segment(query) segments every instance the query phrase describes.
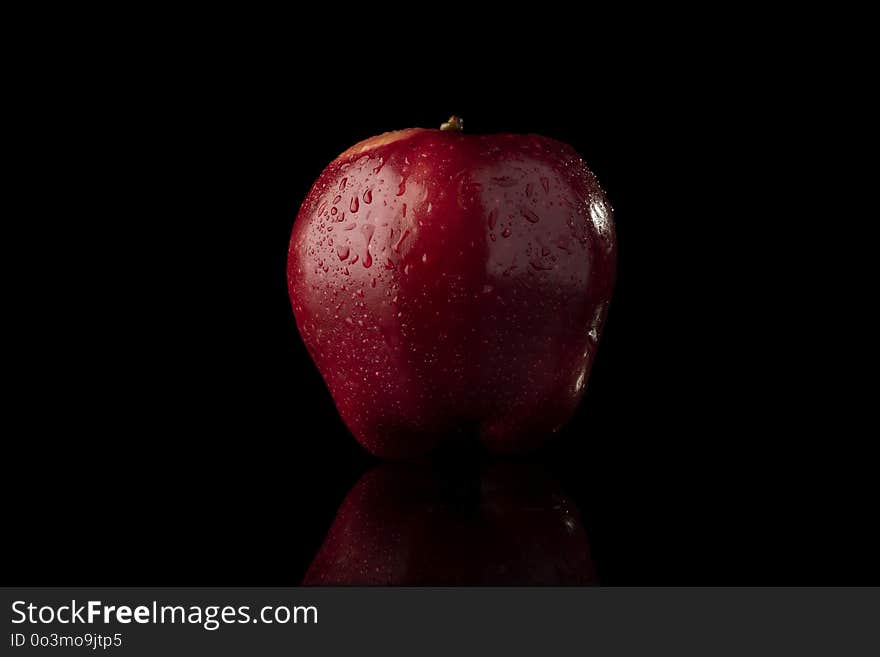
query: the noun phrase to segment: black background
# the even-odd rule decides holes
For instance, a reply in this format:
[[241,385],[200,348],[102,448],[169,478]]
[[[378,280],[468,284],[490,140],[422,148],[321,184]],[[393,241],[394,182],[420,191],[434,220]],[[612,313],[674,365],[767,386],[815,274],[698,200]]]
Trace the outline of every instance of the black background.
[[348,489],[374,462],[347,433],[297,334],[284,283],[287,243],[298,205],[324,166],[351,144],[379,132],[416,125],[432,127],[458,112],[469,132],[534,132],[572,143],[598,176],[615,208],[620,249],[618,285],[586,399],[559,440],[534,458],[546,464],[579,507],[605,584],[812,584],[877,582],[862,536],[871,516],[862,512],[865,462],[850,448],[854,435],[832,404],[825,364],[835,299],[821,267],[826,251],[804,244],[827,219],[828,206],[808,200],[815,190],[801,174],[804,144],[793,138],[786,81],[734,56],[650,48],[593,54],[551,45],[449,57],[441,45],[348,52],[339,40],[294,52],[287,37],[169,42],[121,33],[108,42],[83,40],[28,55],[39,76],[18,69],[23,86],[13,187],[21,201],[5,227],[10,274],[8,359],[10,427],[5,460],[7,583],[101,585],[290,585],[298,583]]

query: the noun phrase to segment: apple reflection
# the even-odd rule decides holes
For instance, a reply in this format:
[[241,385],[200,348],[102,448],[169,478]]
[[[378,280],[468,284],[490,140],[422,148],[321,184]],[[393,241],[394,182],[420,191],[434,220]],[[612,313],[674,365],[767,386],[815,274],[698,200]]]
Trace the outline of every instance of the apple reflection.
[[436,467],[386,463],[366,473],[346,496],[320,549],[306,573],[303,585],[477,586],[484,585],[586,585],[598,583],[587,537],[576,508],[544,470],[534,465],[515,464],[493,465],[477,473],[447,472]]

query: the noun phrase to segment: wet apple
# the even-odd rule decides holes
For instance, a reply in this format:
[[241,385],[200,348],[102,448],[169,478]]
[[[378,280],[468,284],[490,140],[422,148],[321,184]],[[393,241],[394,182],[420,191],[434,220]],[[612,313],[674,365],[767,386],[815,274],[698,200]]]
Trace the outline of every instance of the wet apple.
[[298,329],[348,428],[365,447],[379,456],[394,458],[426,453],[445,441],[470,437],[496,452],[521,452],[539,446],[569,419],[583,394],[605,321],[615,277],[616,243],[611,206],[592,172],[572,147],[549,138],[527,134],[467,134],[453,117],[441,130],[413,128],[379,135],[351,147],[330,164],[314,183],[296,218],[289,247],[288,286]]

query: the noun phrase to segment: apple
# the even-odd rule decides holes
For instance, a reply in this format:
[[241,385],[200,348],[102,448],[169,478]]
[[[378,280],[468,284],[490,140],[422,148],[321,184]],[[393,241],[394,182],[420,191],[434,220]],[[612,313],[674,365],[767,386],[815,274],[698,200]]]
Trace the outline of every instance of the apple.
[[585,585],[598,583],[588,541],[577,510],[551,477],[535,465],[518,464],[493,465],[483,474],[451,472],[428,466],[387,463],[365,474],[344,500],[323,543],[306,574],[303,585],[475,586],[480,585]]
[[492,452],[522,452],[538,447],[570,418],[583,394],[603,328],[615,278],[616,243],[612,209],[597,180],[571,146],[542,136],[510,134],[465,134],[455,117],[440,130],[414,128],[386,133],[356,144],[327,166],[309,192],[296,218],[289,247],[288,286],[298,329],[348,428],[367,449],[380,457],[397,458],[423,454],[454,438],[475,438]]

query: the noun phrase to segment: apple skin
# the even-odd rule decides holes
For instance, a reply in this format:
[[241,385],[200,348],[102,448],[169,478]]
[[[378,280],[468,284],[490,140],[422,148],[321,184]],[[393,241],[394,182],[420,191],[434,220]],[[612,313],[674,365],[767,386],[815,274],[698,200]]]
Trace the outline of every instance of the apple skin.
[[589,585],[598,583],[589,543],[577,510],[559,489],[555,481],[537,466],[524,464],[493,465],[482,474],[451,473],[433,467],[386,463],[365,474],[345,498],[323,543],[302,581],[305,586],[410,586]]
[[482,135],[414,128],[380,135],[355,145],[330,164],[315,182],[297,215],[289,247],[288,286],[298,329],[328,387],[343,421],[364,447],[382,458],[400,458],[423,454],[456,437],[476,438],[493,453],[525,452],[539,447],[571,417],[584,391],[602,331],[615,278],[616,240],[611,208],[595,177],[571,146],[537,135],[494,134]]

